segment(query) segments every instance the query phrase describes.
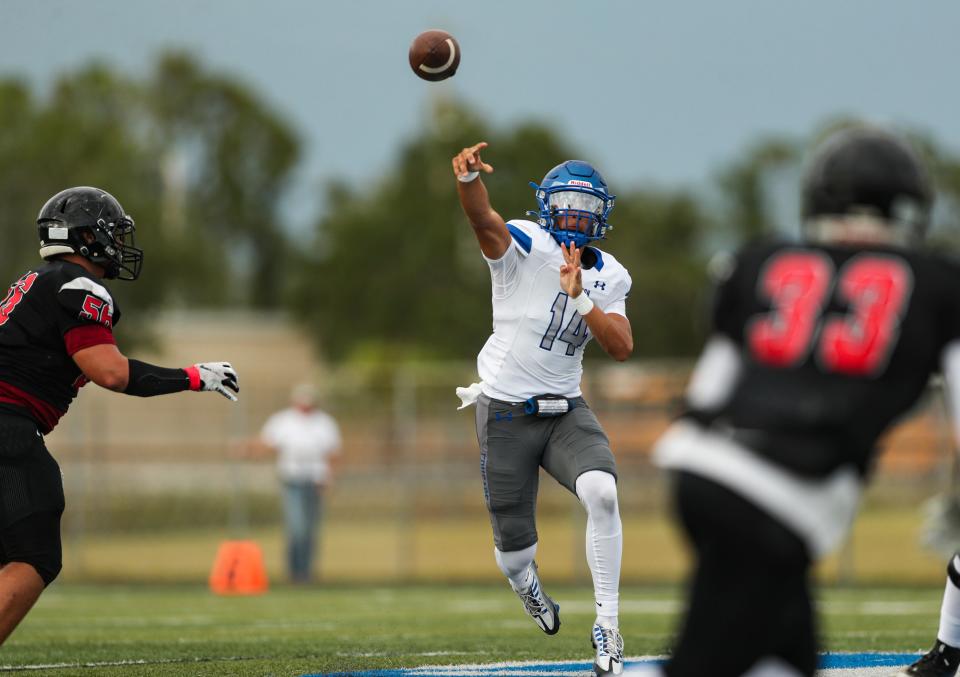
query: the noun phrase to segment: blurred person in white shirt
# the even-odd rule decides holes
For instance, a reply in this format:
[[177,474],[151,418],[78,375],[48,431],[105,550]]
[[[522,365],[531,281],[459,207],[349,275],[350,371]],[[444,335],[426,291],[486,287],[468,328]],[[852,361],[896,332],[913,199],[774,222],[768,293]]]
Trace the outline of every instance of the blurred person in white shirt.
[[318,408],[318,394],[314,385],[305,383],[293,388],[291,392],[291,406],[272,415],[265,423],[260,434],[260,444],[276,453],[278,475],[281,483],[287,542],[287,560],[290,579],[298,584],[312,581],[313,562],[323,514],[323,495],[332,478],[331,458],[340,452],[341,438],[338,425],[330,415]]

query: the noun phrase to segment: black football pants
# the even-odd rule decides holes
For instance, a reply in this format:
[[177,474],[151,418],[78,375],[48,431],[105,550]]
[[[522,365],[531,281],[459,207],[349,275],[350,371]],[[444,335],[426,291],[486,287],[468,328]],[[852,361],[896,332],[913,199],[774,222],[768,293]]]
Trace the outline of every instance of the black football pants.
[[29,418],[0,411],[0,566],[14,561],[32,565],[48,586],[61,571],[62,557],[60,530],[61,516],[64,510],[64,492],[60,468],[48,451],[35,423]]
[[711,481],[689,473],[678,472],[675,479],[674,492],[677,514],[696,552],[696,564],[689,592],[688,607],[672,657],[664,667],[667,677],[739,677],[762,658],[777,658],[793,666],[801,675],[813,676],[816,666],[816,642],[808,576],[810,561],[805,545],[800,538],[777,521],[735,493]]

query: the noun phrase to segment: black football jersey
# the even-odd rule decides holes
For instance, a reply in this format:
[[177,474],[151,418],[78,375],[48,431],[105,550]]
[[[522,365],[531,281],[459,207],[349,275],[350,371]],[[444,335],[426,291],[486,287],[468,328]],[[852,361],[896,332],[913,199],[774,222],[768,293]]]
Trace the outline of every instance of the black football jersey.
[[853,464],[865,475],[878,437],[921,396],[931,374],[939,370],[941,353],[946,345],[960,338],[960,267],[940,255],[888,247],[852,248],[808,244],[760,243],[741,251],[730,274],[718,287],[712,323],[714,331],[732,339],[741,349],[744,367],[730,399],[716,412],[690,412],[695,418],[727,432],[749,449],[801,475],[823,476],[843,465]]
[[44,432],[49,432],[64,413],[86,379],[71,357],[85,347],[113,342],[112,328],[120,318],[120,310],[102,282],[77,264],[56,259],[27,272],[11,285],[5,298],[0,304],[0,402],[7,408],[13,407],[30,415]]

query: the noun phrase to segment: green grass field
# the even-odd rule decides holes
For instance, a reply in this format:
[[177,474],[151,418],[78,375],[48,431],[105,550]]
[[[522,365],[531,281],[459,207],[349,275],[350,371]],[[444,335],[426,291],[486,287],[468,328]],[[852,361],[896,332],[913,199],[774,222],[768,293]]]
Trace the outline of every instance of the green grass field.
[[[545,637],[522,612],[519,602],[506,585],[280,587],[257,597],[215,597],[201,586],[99,586],[59,583],[49,590],[3,649],[0,671],[37,675],[286,675],[434,664],[481,663],[509,660],[588,660],[591,655],[588,637],[593,608],[591,591],[585,587],[548,586],[562,607],[563,626],[558,636]],[[928,647],[936,630],[941,588],[937,587],[824,588],[820,595],[824,649],[843,651],[872,650],[918,650]],[[624,587],[621,620],[628,656],[665,653],[680,606],[679,588],[672,586]]]

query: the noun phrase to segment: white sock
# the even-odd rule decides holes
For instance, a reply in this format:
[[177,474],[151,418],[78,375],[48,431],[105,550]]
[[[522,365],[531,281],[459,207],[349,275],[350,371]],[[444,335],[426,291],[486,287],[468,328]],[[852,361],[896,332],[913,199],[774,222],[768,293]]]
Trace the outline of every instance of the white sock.
[[537,543],[522,550],[502,552],[495,547],[495,558],[499,568],[508,579],[513,589],[519,591],[528,589],[532,583],[533,575],[530,565],[533,561],[537,550]]
[[581,474],[576,481],[576,492],[588,515],[586,533],[586,557],[593,579],[597,614],[596,623],[607,628],[618,628],[619,584],[622,555],[622,527],[618,507],[615,477],[607,472],[594,470]]
[[941,608],[939,629],[937,636],[940,641],[953,647],[960,647],[960,589],[954,581],[960,579],[960,555],[954,555],[948,566],[948,573]]

